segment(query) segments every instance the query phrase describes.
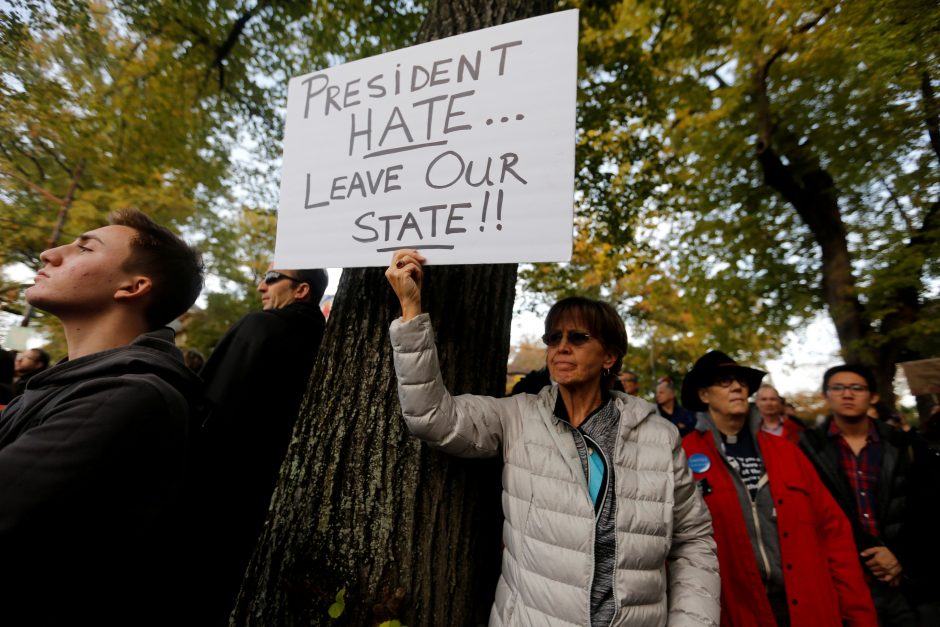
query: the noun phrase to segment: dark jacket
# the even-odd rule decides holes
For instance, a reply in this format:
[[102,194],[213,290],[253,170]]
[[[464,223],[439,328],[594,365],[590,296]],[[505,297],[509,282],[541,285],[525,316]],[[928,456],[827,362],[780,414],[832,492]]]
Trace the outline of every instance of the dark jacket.
[[662,405],[657,403],[657,412],[676,426],[682,438],[689,433],[695,428],[697,420],[694,413],[682,407],[676,402],[674,405],[673,413],[669,414]]
[[15,361],[13,355],[9,352],[0,348],[0,407],[4,406],[12,400],[15,396],[13,382],[14,368]]
[[200,520],[196,529],[199,569],[208,569],[196,582],[196,602],[217,607],[201,624],[217,624],[225,621],[267,514],[268,507],[324,332],[325,318],[315,304],[296,302],[287,307],[248,314],[233,326],[219,342],[200,374],[205,381],[205,396],[209,409],[200,433],[197,454],[197,481],[194,498],[195,516]]
[[29,388],[0,414],[0,625],[155,624],[166,622],[157,612],[167,605],[167,557],[172,546],[173,515],[182,489],[190,409],[188,398],[195,398],[199,380],[186,369],[168,328],[138,337],[132,344],[61,363],[32,377]]
[[19,396],[25,392],[27,384],[33,377],[41,372],[43,372],[38,370],[25,373],[13,384],[13,396]]
[[[859,521],[855,499],[841,466],[837,444],[826,435],[833,417],[829,417],[820,427],[803,431],[799,446],[813,463],[823,481],[851,522],[855,541],[859,551],[876,546],[887,546],[898,559],[903,569],[905,592],[913,596],[914,603],[935,598],[938,579],[935,573],[940,556],[936,531],[931,528],[935,513],[931,510],[940,498],[940,480],[937,454],[931,451],[917,434],[904,432],[879,421],[873,421],[882,445],[882,462],[876,495],[877,507],[876,515],[879,536],[875,537],[865,531]],[[872,578],[872,585],[882,585]],[[885,595],[878,594],[875,601]]]

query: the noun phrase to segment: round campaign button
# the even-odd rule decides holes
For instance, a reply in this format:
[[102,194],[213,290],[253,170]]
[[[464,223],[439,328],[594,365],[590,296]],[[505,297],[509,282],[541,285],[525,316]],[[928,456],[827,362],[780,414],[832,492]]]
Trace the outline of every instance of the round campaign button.
[[697,453],[689,457],[688,462],[689,466],[694,473],[703,473],[709,470],[711,465],[710,459],[705,454]]

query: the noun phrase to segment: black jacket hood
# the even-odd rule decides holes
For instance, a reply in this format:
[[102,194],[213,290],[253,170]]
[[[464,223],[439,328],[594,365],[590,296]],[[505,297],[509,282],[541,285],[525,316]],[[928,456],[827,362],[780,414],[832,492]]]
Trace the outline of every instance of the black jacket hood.
[[74,360],[65,359],[31,378],[23,396],[35,393],[42,394],[44,388],[64,386],[77,381],[82,381],[100,377],[134,374],[157,374],[176,389],[191,402],[197,400],[201,385],[199,378],[184,365],[181,351],[174,344],[175,334],[172,329],[165,327],[137,337],[131,344],[87,355]]

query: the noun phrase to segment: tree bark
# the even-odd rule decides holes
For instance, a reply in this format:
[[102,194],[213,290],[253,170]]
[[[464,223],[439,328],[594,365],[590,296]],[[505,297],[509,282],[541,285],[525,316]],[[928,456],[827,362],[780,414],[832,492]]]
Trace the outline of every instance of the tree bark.
[[[499,571],[501,515],[498,463],[454,459],[432,450],[408,435],[401,419],[387,326],[401,312],[380,268],[344,271],[308,392],[281,473],[263,533],[249,567],[231,620],[234,625],[370,625],[394,618],[411,627],[426,625],[471,625],[486,621]],[[452,392],[503,395],[516,271],[516,265],[428,266],[424,289],[425,310],[430,313],[436,332],[444,382]],[[552,4],[543,0],[438,1],[431,6],[419,40],[428,40],[549,11]],[[337,621],[326,613],[340,590],[345,590],[345,609]]]
[[838,192],[831,177],[808,152],[808,147],[787,152],[788,164],[784,164],[772,146],[768,145],[758,150],[757,157],[764,174],[765,183],[778,192],[791,204],[811,231],[821,251],[822,271],[822,288],[846,361],[871,362],[865,355],[863,344],[872,329],[858,298],[846,231],[838,204]]

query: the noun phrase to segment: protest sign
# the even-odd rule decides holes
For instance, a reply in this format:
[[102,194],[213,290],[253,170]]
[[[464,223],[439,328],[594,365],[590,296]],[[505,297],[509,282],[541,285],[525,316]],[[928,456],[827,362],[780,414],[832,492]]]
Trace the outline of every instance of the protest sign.
[[902,368],[907,379],[911,392],[914,396],[933,394],[940,394],[940,358],[933,358],[929,359],[919,360],[898,363]]
[[570,260],[571,253],[577,58],[577,11],[565,11],[439,40],[298,77],[290,80],[275,263],[280,268],[386,266],[395,249],[418,248],[435,264],[451,264]]

